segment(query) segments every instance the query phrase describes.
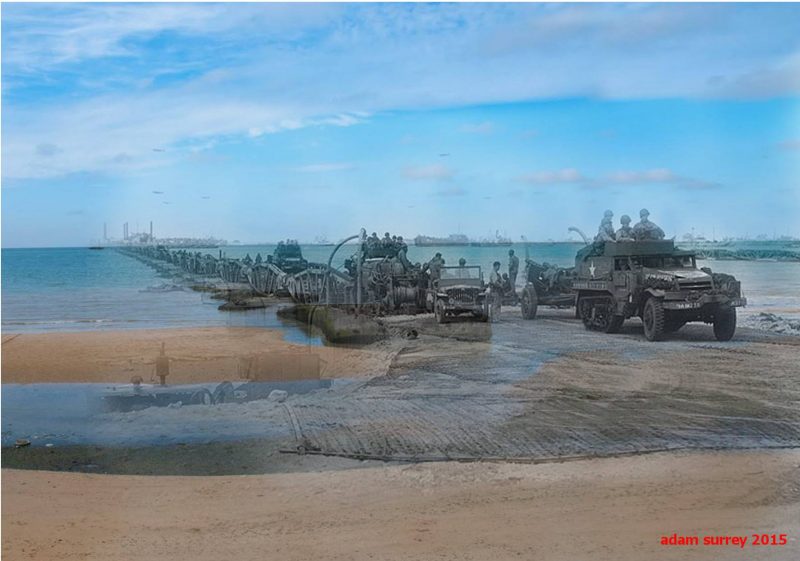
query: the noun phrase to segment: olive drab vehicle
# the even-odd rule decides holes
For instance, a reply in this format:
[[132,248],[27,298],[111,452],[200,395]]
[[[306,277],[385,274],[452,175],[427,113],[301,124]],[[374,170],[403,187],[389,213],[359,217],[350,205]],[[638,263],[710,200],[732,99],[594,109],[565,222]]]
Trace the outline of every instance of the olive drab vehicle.
[[575,294],[572,288],[575,272],[573,268],[564,268],[538,263],[530,259],[526,259],[525,272],[526,283],[521,293],[520,302],[523,319],[535,319],[539,304],[556,308],[571,307],[575,304]]
[[432,280],[431,285],[426,292],[426,308],[433,312],[438,323],[445,323],[451,318],[466,314],[478,321],[488,322],[490,312],[488,307],[487,288],[484,282],[480,266],[454,266],[452,267],[441,267],[439,278]]
[[662,339],[664,334],[676,331],[688,322],[703,322],[712,324],[715,337],[721,341],[731,340],[736,328],[736,307],[746,306],[746,299],[742,297],[740,284],[733,276],[713,273],[708,269],[697,269],[695,253],[675,248],[673,239],[648,241],[598,242],[591,244],[579,251],[576,257],[575,278],[572,285],[577,294],[576,312],[587,328],[611,333],[619,331],[624,321],[633,316],[641,317],[646,338],[651,341]]

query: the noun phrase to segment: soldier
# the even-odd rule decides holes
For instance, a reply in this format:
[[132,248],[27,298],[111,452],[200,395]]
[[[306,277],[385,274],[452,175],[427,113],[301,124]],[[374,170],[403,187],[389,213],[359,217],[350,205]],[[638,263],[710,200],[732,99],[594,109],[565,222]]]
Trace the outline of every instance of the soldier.
[[392,247],[393,243],[391,236],[389,232],[385,232],[384,239],[383,237],[382,243],[383,247],[387,248]]
[[400,261],[404,267],[407,271],[411,269],[412,265],[407,257],[407,251],[408,247],[403,240],[402,236],[397,236],[397,245],[398,251],[397,256]]
[[616,241],[615,234],[612,221],[613,217],[613,212],[610,210],[606,210],[599,227],[597,236],[595,238],[595,242]]
[[466,259],[462,257],[463,258],[460,258],[458,263],[459,267],[458,274],[458,278],[468,278],[468,270],[467,272],[465,268],[466,266]]
[[398,236],[397,238],[397,242],[399,250],[400,251],[407,252],[408,247],[404,240],[403,236]]
[[441,268],[444,264],[444,260],[442,257],[441,253],[437,252],[433,258],[425,265],[425,269],[430,270],[430,276],[431,280],[437,280],[440,276]]
[[634,239],[633,229],[630,225],[631,219],[628,215],[622,215],[620,219],[621,224],[621,228],[616,232],[615,236],[617,241],[630,241]]
[[651,240],[662,240],[665,236],[663,230],[654,223],[649,221],[649,211],[644,207],[640,212],[640,222],[633,227],[633,231],[634,239],[638,241]]
[[503,290],[503,280],[500,271],[501,264],[498,260],[493,263],[493,269],[489,277],[489,293],[490,315],[491,321],[497,321],[502,300]]
[[376,232],[374,232],[367,238],[366,242],[368,249],[372,249],[376,247],[380,244],[380,240],[378,237]]
[[508,252],[509,258],[508,271],[508,275],[510,283],[511,288],[511,292],[515,293],[516,280],[518,275],[519,267],[519,258],[515,254],[514,250],[510,249]]

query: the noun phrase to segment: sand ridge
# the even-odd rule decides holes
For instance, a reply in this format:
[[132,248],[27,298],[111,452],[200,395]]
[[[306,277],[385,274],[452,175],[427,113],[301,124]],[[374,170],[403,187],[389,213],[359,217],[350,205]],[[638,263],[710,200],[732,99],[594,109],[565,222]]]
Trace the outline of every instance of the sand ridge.
[[37,334],[4,334],[2,349],[2,382],[9,383],[85,382],[127,383],[137,375],[148,381],[153,378],[155,360],[163,343],[172,363],[168,383],[198,383],[240,379],[240,359],[257,353],[278,352],[318,354],[322,362],[322,377],[332,378],[373,376],[385,373],[399,347],[394,342],[384,342],[360,348],[301,345],[285,341],[279,330],[239,327],[164,329],[72,332]]

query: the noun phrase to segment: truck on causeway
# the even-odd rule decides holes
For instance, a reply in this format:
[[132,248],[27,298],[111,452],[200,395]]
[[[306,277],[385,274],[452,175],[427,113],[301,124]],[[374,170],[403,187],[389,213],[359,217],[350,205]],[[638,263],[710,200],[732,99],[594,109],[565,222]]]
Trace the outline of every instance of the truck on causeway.
[[595,242],[578,251],[572,288],[576,293],[576,313],[588,329],[612,333],[619,331],[625,320],[634,316],[642,318],[645,337],[650,341],[660,340],[668,333],[676,331],[689,322],[702,322],[713,325],[713,332],[718,341],[728,341],[733,337],[736,327],[736,307],[746,306],[746,299],[742,296],[740,282],[730,275],[713,273],[709,268],[697,269],[695,252],[675,248],[673,239],[640,241]]

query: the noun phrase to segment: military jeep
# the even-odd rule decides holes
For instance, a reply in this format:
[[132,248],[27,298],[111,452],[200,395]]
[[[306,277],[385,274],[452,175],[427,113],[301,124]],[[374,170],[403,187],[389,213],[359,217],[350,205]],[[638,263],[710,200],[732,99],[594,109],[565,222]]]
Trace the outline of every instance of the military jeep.
[[612,333],[619,331],[625,320],[636,315],[642,319],[645,337],[651,341],[661,340],[667,333],[676,331],[688,322],[703,322],[712,324],[716,340],[727,341],[733,337],[736,327],[736,307],[746,306],[746,299],[742,297],[740,283],[730,275],[714,274],[708,269],[697,269],[695,253],[676,248],[672,240],[598,242],[591,244],[579,251],[576,257],[575,278],[571,286],[577,293],[576,312],[587,328]]
[[438,279],[434,279],[426,292],[426,307],[429,311],[433,311],[437,322],[444,323],[450,319],[463,314],[469,314],[478,321],[488,321],[489,313],[487,302],[486,288],[480,266],[454,266],[452,267],[441,267]]

